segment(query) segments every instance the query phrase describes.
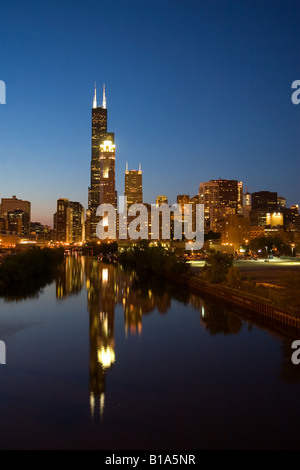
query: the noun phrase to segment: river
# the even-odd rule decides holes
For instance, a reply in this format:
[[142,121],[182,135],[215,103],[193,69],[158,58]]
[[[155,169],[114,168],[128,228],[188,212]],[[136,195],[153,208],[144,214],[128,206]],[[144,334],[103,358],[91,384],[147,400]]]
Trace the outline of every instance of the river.
[[268,330],[221,305],[186,292],[176,286],[157,280],[138,282],[118,266],[98,263],[94,258],[68,257],[59,270],[57,278],[34,297],[0,299],[0,339],[6,344],[6,365],[0,365],[0,449],[90,449],[119,450],[284,449],[299,449],[300,391],[300,365],[293,365],[291,344],[294,339]]

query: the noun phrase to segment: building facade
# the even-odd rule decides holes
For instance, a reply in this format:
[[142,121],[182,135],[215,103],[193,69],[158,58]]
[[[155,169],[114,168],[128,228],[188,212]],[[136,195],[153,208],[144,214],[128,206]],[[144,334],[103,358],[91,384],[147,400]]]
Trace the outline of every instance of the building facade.
[[114,133],[107,132],[107,112],[106,105],[105,84],[103,90],[103,97],[102,106],[97,106],[96,86],[95,88],[92,112],[92,133],[91,178],[91,183],[89,188],[88,207],[88,217],[86,231],[86,238],[93,239],[97,238],[96,230],[99,219],[96,215],[97,209],[100,204],[107,203],[114,205],[116,208],[117,202],[115,187],[115,154]]
[[[20,222],[18,220],[22,219],[22,229],[20,234],[27,236],[30,234],[31,208],[31,202],[19,199],[15,195],[10,198],[1,198],[1,204],[0,217],[4,218],[7,222],[8,225],[20,226]],[[17,230],[20,231],[20,228]]]
[[57,201],[56,224],[56,241],[70,244],[83,242],[85,238],[85,233],[84,210],[83,206],[78,202],[68,201],[70,200],[61,198]]
[[125,189],[124,194],[127,199],[127,206],[129,207],[134,204],[143,204],[142,176],[142,172],[140,167],[139,170],[130,170],[126,169],[125,174]]
[[277,207],[278,201],[277,192],[263,191],[258,191],[260,192],[256,192],[252,193],[252,209],[253,211],[258,210],[264,210],[268,212],[275,212],[277,211]]

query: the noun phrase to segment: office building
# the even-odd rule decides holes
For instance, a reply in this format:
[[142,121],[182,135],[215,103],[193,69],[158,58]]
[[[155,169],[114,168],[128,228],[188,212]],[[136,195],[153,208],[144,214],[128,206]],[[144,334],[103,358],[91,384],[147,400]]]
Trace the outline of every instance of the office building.
[[272,212],[276,212],[277,210],[277,202],[278,198],[277,196],[277,192],[263,191],[258,191],[260,192],[256,192],[252,193],[252,209],[253,211],[258,210],[264,210],[271,213]]
[[[1,205],[0,216],[7,220],[7,213],[13,213],[16,211],[22,211],[20,212],[16,212],[15,215],[18,219],[21,217],[23,221],[22,230],[22,235],[26,235],[26,236],[30,234],[31,207],[31,202],[18,199],[15,195],[10,198],[1,198]],[[13,217],[11,214],[10,218],[11,222]],[[21,216],[21,212],[25,214]]]
[[134,204],[143,204],[142,178],[142,174],[141,167],[139,167],[139,170],[129,170],[127,165],[125,173],[125,187],[124,196],[127,197],[127,206],[129,207]]
[[68,243],[69,244],[82,242],[85,238],[84,207],[78,202],[74,202],[67,199],[60,198],[57,202],[57,210],[55,219],[56,221],[56,240],[59,242]]
[[210,230],[210,226],[211,222],[212,212],[219,204],[219,186],[217,182],[206,182],[200,183],[199,188],[199,203],[204,205],[204,223],[206,231]]
[[277,207],[279,211],[280,209],[280,211],[286,208],[286,198],[282,196],[278,196],[277,199]]
[[168,204],[168,201],[167,196],[163,195],[158,195],[156,199],[156,205],[158,206],[162,204]]
[[116,208],[117,200],[115,186],[115,154],[114,133],[107,132],[107,112],[106,103],[105,84],[103,90],[103,95],[102,106],[97,105],[96,85],[95,88],[92,111],[92,144],[91,167],[91,183],[89,189],[89,198],[88,205],[89,217],[87,221],[88,225],[86,229],[89,239],[93,239],[97,238],[96,229],[99,219],[96,215],[97,208],[100,204],[107,203],[114,205]]
[[216,180],[211,180],[210,183],[218,183],[219,200],[219,205],[224,206],[232,207],[237,210],[241,208],[243,204],[243,187],[242,183],[235,180],[221,179]]

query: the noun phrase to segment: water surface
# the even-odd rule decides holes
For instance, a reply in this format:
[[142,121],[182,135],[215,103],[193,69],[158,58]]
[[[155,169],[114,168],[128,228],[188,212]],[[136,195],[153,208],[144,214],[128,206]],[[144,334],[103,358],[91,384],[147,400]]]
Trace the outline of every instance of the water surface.
[[7,364],[0,367],[0,449],[97,449],[112,450],[143,449],[147,450],[224,449],[300,449],[298,434],[300,378],[300,367],[291,363],[291,344],[294,338],[285,337],[264,328],[244,318],[238,313],[159,280],[138,282],[118,267],[99,263],[93,258],[69,257],[61,267],[56,280],[35,297],[17,301],[0,299],[0,339],[6,342]]

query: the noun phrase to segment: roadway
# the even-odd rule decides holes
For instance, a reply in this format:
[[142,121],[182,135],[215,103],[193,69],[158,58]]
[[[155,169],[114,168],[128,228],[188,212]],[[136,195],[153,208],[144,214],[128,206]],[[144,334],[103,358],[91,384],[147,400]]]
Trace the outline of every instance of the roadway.
[[[242,275],[247,276],[259,281],[263,282],[267,282],[279,280],[282,275],[287,272],[300,273],[300,259],[296,258],[295,259],[289,258],[291,259],[270,259],[266,263],[264,259],[252,260],[234,260],[233,265],[234,266],[239,268]],[[189,262],[194,272],[200,271],[203,266],[204,266],[205,262],[204,260],[193,260]]]

